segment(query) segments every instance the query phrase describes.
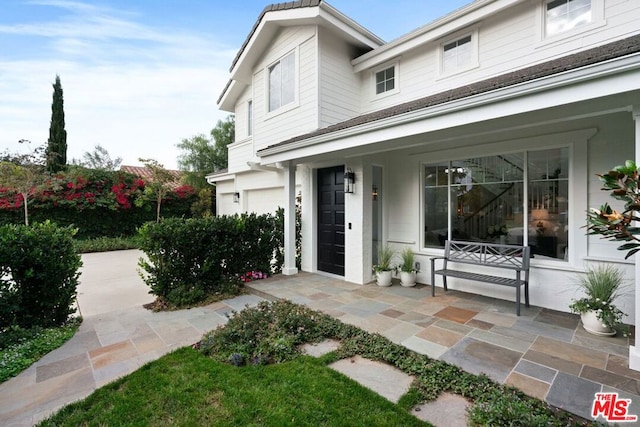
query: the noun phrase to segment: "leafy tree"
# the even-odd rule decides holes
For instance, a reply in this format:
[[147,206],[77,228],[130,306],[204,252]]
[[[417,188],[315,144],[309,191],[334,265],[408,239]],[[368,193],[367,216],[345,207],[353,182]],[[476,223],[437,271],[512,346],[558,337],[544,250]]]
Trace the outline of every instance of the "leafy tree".
[[53,90],[52,113],[50,125],[48,145],[46,152],[47,166],[47,171],[54,173],[64,169],[67,163],[67,133],[65,129],[65,122],[63,92],[59,76],[56,75],[56,79],[53,85]]
[[161,206],[162,201],[170,191],[170,185],[168,185],[176,179],[172,173],[163,167],[165,166],[153,159],[146,159],[140,158],[139,160],[145,167],[151,171],[151,181],[145,184],[145,196],[150,199],[155,199],[157,206],[157,222],[160,222]]
[[205,177],[208,174],[226,168],[228,163],[227,146],[234,141],[235,135],[235,121],[233,116],[228,116],[224,121],[219,120],[216,125],[211,131],[209,137],[203,134],[197,135],[188,139],[184,139],[176,146],[184,152],[178,156],[178,166],[180,170],[186,172],[185,182],[198,190],[208,187]]
[[640,251],[640,228],[636,225],[640,219],[640,171],[634,161],[628,159],[623,166],[617,166],[606,174],[598,175],[603,184],[603,190],[611,191],[612,198],[625,202],[624,211],[619,212],[611,208],[607,202],[598,209],[592,208],[588,211],[587,221],[588,234],[599,235],[608,240],[622,242],[627,242],[617,248],[627,252],[625,260]]
[[117,170],[122,162],[122,157],[117,157],[112,159],[108,151],[100,145],[95,145],[93,152],[85,152],[82,157],[82,160],[78,160],[74,159],[74,163],[90,169],[113,171]]
[[29,226],[29,214],[28,205],[29,201],[36,193],[38,184],[43,181],[44,173],[41,166],[30,164],[26,165],[22,165],[9,162],[0,162],[0,182],[5,186],[21,195],[23,203],[25,225]]
[[[44,160],[43,155],[44,147],[41,146],[34,149],[32,152],[24,154],[11,153],[6,151],[0,155],[0,187],[4,187],[22,196],[25,225],[29,226],[29,213],[28,204],[38,190],[38,187],[45,181],[47,174],[44,168]],[[30,141],[22,139],[19,143],[23,143],[30,144]]]

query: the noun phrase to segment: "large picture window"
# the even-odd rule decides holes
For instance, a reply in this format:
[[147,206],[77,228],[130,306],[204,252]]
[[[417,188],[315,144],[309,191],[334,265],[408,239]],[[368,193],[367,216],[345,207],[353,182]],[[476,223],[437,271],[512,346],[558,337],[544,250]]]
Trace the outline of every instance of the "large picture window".
[[510,244],[531,245],[533,255],[539,258],[566,259],[568,240],[568,148],[546,150],[523,152],[442,162],[424,165],[424,244],[428,247],[442,247],[447,239],[478,241]]
[[295,101],[295,54],[292,52],[268,68],[269,88],[269,112],[274,111],[282,107]]

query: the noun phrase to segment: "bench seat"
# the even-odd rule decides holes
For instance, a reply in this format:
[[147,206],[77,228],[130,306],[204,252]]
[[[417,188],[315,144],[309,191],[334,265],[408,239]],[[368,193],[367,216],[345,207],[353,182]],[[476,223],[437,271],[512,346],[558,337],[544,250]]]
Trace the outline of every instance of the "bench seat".
[[[526,246],[496,244],[481,242],[451,241],[446,240],[444,256],[431,258],[431,274],[432,296],[435,296],[435,276],[440,274],[443,278],[443,287],[447,292],[447,277],[451,277],[511,287],[516,288],[516,315],[520,315],[521,288],[524,288],[525,304],[529,308],[529,291],[528,287],[529,277],[529,266],[530,248]],[[513,278],[496,275],[485,274],[451,268],[449,262],[499,269],[503,271],[508,270],[515,274]],[[443,260],[443,268],[437,270],[435,264],[437,260]]]

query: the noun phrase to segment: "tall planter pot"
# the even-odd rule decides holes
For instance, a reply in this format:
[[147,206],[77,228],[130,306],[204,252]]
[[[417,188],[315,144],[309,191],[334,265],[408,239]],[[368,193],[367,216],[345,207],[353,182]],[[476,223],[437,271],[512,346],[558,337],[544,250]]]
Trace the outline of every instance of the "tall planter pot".
[[378,271],[376,274],[377,281],[377,285],[383,287],[387,287],[391,285],[392,277],[392,271]]

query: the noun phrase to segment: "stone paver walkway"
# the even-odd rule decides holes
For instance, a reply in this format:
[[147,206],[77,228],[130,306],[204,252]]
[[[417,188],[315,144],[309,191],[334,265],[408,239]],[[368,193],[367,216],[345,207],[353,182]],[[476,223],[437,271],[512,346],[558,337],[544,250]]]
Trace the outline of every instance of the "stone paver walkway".
[[[520,318],[513,315],[513,303],[455,291],[443,294],[439,288],[435,298],[430,297],[430,287],[421,284],[414,288],[363,286],[315,274],[301,273],[295,276],[278,276],[248,284],[253,293],[203,307],[172,312],[152,313],[140,306],[151,299],[136,270],[140,251],[122,251],[115,253],[83,255],[84,265],[78,299],[84,321],[76,335],[62,347],[50,353],[18,376],[0,385],[0,426],[30,426],[46,417],[64,405],[87,396],[97,388],[177,348],[197,342],[204,333],[226,322],[229,314],[266,299],[285,298],[325,312],[345,322],[382,335],[417,352],[448,361],[474,373],[483,372],[497,381],[513,385],[527,393],[589,419],[594,393],[601,391],[614,391],[631,400],[629,414],[640,414],[640,373],[627,369],[629,339],[621,337],[606,338],[589,335],[581,327],[577,316],[536,307],[524,308]],[[437,425],[453,425],[451,421],[463,422],[466,402],[453,396],[442,396],[439,400],[422,406],[413,414]],[[383,386],[387,378],[379,378],[362,369],[363,383],[372,379]],[[359,365],[345,373],[357,379]],[[388,398],[395,401],[402,392],[395,391]],[[399,384],[403,390],[407,386],[399,380],[387,380]]]
[[628,369],[628,346],[633,343],[631,339],[620,336],[612,337],[597,337],[584,331],[577,315],[536,307],[522,308],[521,317],[515,316],[512,302],[456,291],[443,292],[439,287],[435,297],[431,297],[431,289],[427,284],[405,289],[397,284],[384,289],[373,284],[363,286],[316,274],[301,273],[295,276],[278,276],[266,280],[252,282],[248,285],[259,295],[287,299],[327,313],[345,322],[382,335],[419,353],[450,362],[472,373],[484,373],[496,381],[512,385],[533,396],[589,419],[595,392],[618,392],[620,397],[632,400],[629,410],[630,414],[640,415],[640,372]]

